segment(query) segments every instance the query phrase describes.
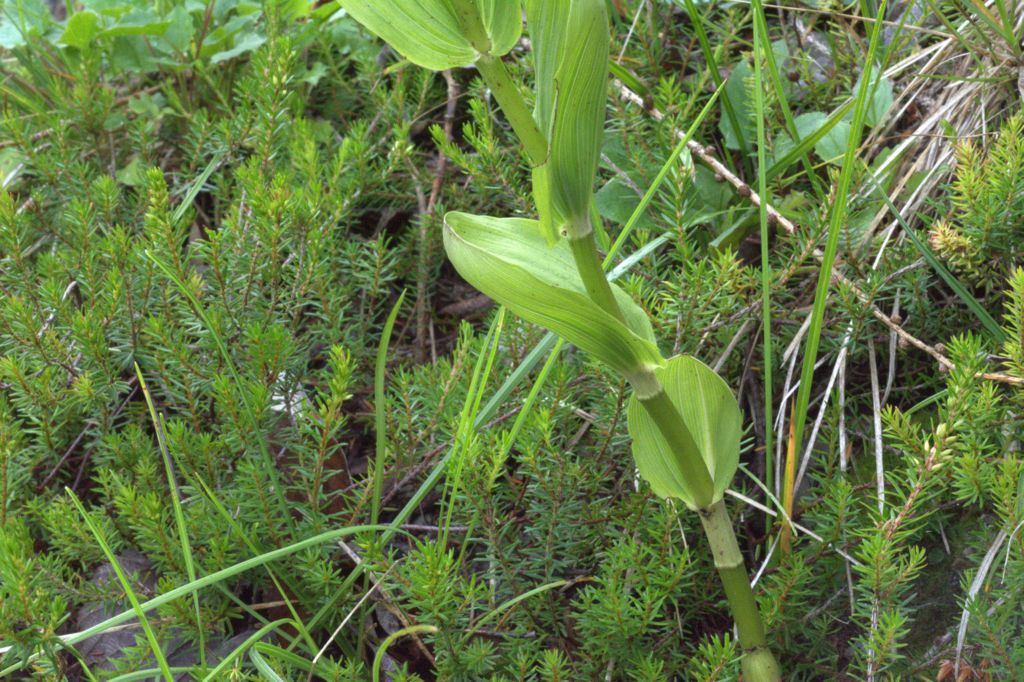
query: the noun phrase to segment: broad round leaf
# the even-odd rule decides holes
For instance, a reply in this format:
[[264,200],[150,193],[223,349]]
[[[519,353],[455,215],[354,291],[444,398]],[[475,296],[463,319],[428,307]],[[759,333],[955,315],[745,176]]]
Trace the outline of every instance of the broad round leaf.
[[540,233],[537,221],[512,218],[504,219],[450,212],[445,218],[444,244],[449,258],[462,277],[473,286],[524,319],[547,328],[610,366],[628,378],[636,372],[660,366],[664,362],[656,346],[652,329],[646,313],[623,291],[613,285],[612,290],[626,320],[624,325],[590,299],[578,274],[568,244],[564,240],[553,246],[548,246]]
[[[475,62],[480,55],[465,36],[455,13],[448,0],[340,0],[342,7],[359,22],[414,64],[436,71],[464,66]],[[522,22],[519,3],[508,0],[474,0],[491,41],[490,55],[498,57],[508,52],[515,44],[521,34]]]
[[[714,501],[720,500],[729,486],[738,467],[742,418],[736,398],[726,382],[710,368],[691,356],[680,355],[669,359],[665,366],[654,371],[670,400],[679,412],[696,445],[714,483]],[[679,453],[670,447],[651,417],[636,397],[631,396],[628,406],[628,425],[634,457],[640,474],[659,496],[681,499],[691,508],[697,508],[679,462]]]

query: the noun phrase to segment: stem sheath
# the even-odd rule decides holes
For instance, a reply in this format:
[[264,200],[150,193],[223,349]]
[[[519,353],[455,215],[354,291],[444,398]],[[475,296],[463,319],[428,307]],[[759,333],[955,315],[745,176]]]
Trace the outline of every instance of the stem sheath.
[[450,0],[463,33],[478,53],[483,54],[489,54],[492,48],[490,37],[486,29],[477,4],[476,0]]
[[[714,486],[706,464],[699,454],[700,450],[677,409],[653,372],[649,372],[649,376],[644,376],[643,389],[639,382],[634,381],[634,389],[641,405],[649,414],[660,432],[672,449],[688,489],[692,495],[694,504],[698,509],[711,506],[714,496]],[[654,394],[643,393],[654,389]]]

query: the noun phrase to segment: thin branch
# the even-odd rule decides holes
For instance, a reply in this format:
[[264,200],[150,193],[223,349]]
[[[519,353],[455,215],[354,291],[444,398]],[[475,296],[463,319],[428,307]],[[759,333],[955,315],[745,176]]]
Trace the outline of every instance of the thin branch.
[[868,351],[871,389],[874,435],[874,444],[876,467],[876,486],[879,517],[884,516],[885,484],[884,473],[883,442],[880,395],[880,388],[874,339],[868,338]]

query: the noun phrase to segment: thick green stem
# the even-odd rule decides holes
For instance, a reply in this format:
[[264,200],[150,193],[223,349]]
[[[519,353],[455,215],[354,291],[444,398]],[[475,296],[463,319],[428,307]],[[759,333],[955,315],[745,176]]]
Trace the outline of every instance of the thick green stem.
[[719,500],[710,506],[698,511],[707,538],[712,550],[715,566],[720,576],[735,622],[740,646],[743,653],[742,664],[744,679],[750,682],[778,682],[781,678],[781,671],[772,653],[768,648],[763,625],[731,522],[723,500]]
[[714,486],[706,464],[699,454],[700,450],[676,408],[653,372],[649,372],[632,380],[633,386],[638,400],[653,420],[661,434],[671,446],[684,479],[697,507],[704,508],[711,505],[714,497]]
[[697,446],[677,409],[654,374],[645,373],[634,378],[633,383],[638,400],[652,418],[662,435],[672,447],[700,517],[736,626],[743,655],[742,668],[746,682],[778,682],[781,678],[780,668],[767,645],[764,628],[734,531],[723,500],[714,501],[714,484]]
[[603,269],[602,262],[599,256],[593,232],[587,217],[586,222],[586,230],[584,234],[573,233],[569,235],[568,242],[579,274],[589,297],[597,303],[600,307],[614,316],[625,325],[625,319],[615,298],[611,286]]
[[546,138],[538,126],[532,112],[521,95],[518,88],[512,79],[503,61],[488,54],[484,54],[476,61],[476,68],[484,79],[523,146],[533,166],[539,166],[547,161],[548,147]]
[[540,130],[530,110],[500,57],[491,55],[492,44],[481,16],[476,0],[450,0],[464,34],[479,54],[475,66],[490,89],[527,153],[533,166],[541,165],[546,161],[548,152],[547,138]]

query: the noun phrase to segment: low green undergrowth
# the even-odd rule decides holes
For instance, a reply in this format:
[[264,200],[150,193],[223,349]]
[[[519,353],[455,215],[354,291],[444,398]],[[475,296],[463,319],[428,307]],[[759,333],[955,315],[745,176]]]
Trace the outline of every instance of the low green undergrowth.
[[[626,426],[627,387],[617,375],[477,296],[444,261],[440,219],[448,209],[505,216],[530,212],[530,170],[495,102],[472,69],[432,74],[404,63],[330,3],[73,3],[71,20],[55,20],[42,2],[0,2],[0,671],[17,679],[372,679],[375,661],[392,680],[736,680],[741,668],[731,620],[696,518],[655,497],[635,473]],[[838,266],[847,279],[830,290],[800,453],[787,453],[795,390],[818,273],[812,247],[824,245],[837,165],[851,131],[845,111],[869,29],[851,17],[817,15],[801,39],[769,13],[766,26],[776,69],[764,63],[766,192],[797,232],[771,221],[767,264],[760,261],[758,214],[747,195],[690,150],[673,160],[669,153],[724,79],[721,100],[694,136],[729,172],[757,187],[752,10],[748,5],[610,1],[615,69],[664,120],[624,100],[612,86],[596,200],[600,244],[607,249],[663,167],[668,174],[615,261],[617,282],[648,313],[661,351],[696,355],[726,378],[745,414],[742,463],[729,504],[774,650],[789,679],[1012,679],[1023,666],[1024,474],[1018,437],[1024,376],[1024,303],[1019,178],[1020,117],[1000,109],[990,130],[943,166],[952,173],[896,224],[875,183],[901,208],[928,176],[885,159],[914,159],[889,135],[913,124],[888,106],[908,85],[905,73],[878,79],[838,246]],[[954,7],[941,18],[917,17],[935,32],[889,40],[879,56],[881,70],[960,26]],[[145,623],[93,626],[158,596],[220,572],[200,589],[146,611]],[[771,351],[766,357],[761,338],[762,265],[769,265]],[[525,45],[505,60],[516,79],[533,78]],[[925,342],[941,362],[881,322],[864,297],[908,334]],[[779,522],[789,488],[795,529]],[[126,580],[114,576],[107,551],[117,556]],[[386,374],[374,361],[385,343]]]

